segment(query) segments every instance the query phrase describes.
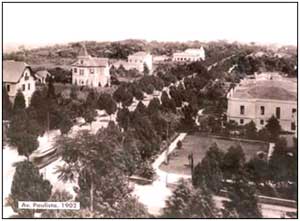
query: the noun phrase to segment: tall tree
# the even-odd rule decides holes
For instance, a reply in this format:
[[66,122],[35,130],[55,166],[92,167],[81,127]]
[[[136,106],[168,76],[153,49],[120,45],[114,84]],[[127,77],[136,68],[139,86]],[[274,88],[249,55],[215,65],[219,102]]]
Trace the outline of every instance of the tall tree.
[[269,119],[268,120],[266,126],[267,130],[269,131],[271,136],[270,138],[272,142],[276,141],[278,138],[280,134],[281,130],[282,130],[279,122],[275,116],[273,116]]
[[222,169],[223,173],[226,178],[233,178],[243,171],[245,162],[245,155],[242,148],[239,144],[234,145],[236,146],[231,146],[228,150],[224,156],[224,159],[222,165]]
[[33,119],[31,117],[26,111],[19,111],[18,113],[13,116],[10,126],[8,130],[8,135],[10,143],[14,146],[16,146],[20,155],[24,155],[27,157],[38,147],[38,143],[37,139],[42,130],[36,121]]
[[248,139],[256,139],[257,137],[257,131],[255,123],[252,121],[251,120],[248,124],[244,125],[245,133],[245,137]]
[[11,189],[10,200],[11,198],[10,204],[15,212],[16,212],[23,218],[34,218],[34,210],[26,210],[18,209],[18,201],[47,201],[51,194],[52,186],[48,180],[43,179],[42,175],[39,174],[39,170],[33,166],[35,165],[28,161],[23,161],[16,164],[16,171],[14,175],[12,184]]
[[210,189],[213,193],[218,193],[219,191],[222,187],[222,183],[223,175],[221,169],[221,164],[223,160],[224,154],[218,147],[216,143],[213,143],[210,147],[205,156],[199,164],[194,168],[192,179],[193,177],[193,184],[196,186],[202,186],[207,185],[206,188]]
[[3,96],[2,94],[3,100],[3,120],[9,120],[11,118],[12,112],[12,104],[9,98],[6,88],[3,85],[2,90]]
[[25,109],[26,108],[26,104],[24,96],[22,92],[20,91],[22,90],[18,90],[18,91],[15,98],[13,108],[14,113],[18,113],[17,112]]
[[146,63],[144,63],[143,68],[143,74],[145,75],[149,75],[150,71]]

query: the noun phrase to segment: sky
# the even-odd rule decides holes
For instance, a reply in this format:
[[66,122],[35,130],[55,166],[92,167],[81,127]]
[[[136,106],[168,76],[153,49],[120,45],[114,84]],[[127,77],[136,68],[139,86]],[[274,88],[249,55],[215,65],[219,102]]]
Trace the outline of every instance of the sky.
[[29,45],[45,45],[89,40],[100,41],[112,41],[128,39],[139,39],[163,41],[186,41],[190,40],[209,41],[218,40],[239,41],[243,43],[255,42],[266,44],[276,43],[283,45],[297,45],[297,4],[262,3],[240,4],[236,3],[232,4],[227,3],[219,4],[144,4],[63,4],[13,3],[4,3],[3,10],[3,37],[4,47],[15,46],[20,44]]

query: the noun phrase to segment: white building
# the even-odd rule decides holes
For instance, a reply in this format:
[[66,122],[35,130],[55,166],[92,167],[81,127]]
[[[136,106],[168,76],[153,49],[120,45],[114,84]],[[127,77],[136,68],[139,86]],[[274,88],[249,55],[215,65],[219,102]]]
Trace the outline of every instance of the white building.
[[9,97],[12,103],[13,102],[18,91],[19,90],[21,90],[24,96],[26,105],[27,107],[30,103],[30,102],[32,95],[36,89],[36,79],[32,72],[30,66],[23,62],[14,61],[10,60],[6,60],[8,61],[3,61],[3,83],[6,88]]
[[143,73],[144,69],[144,64],[146,64],[149,70],[149,74],[152,74],[152,70],[153,64],[152,66],[153,60],[152,56],[150,53],[144,52],[138,52],[128,56],[128,61],[120,60],[117,61],[112,64],[115,68],[120,68],[118,67],[123,66],[126,70],[135,69],[139,72],[142,73]]
[[110,81],[109,62],[107,58],[97,58],[93,57],[88,54],[86,49],[84,45],[79,52],[78,59],[73,65],[72,63],[72,84],[76,85],[94,87],[99,87],[110,86]]
[[141,51],[128,56],[128,61],[129,65],[130,65],[136,68],[139,72],[143,73],[144,69],[144,64],[146,64],[151,74],[152,70],[152,55],[150,53],[144,52]]
[[183,52],[174,53],[173,56],[173,61],[178,62],[189,62],[205,60],[205,51],[203,47],[199,48],[201,49],[187,49]]
[[40,83],[45,84],[46,84],[47,77],[48,78],[52,75],[46,70],[39,70],[41,71],[37,71],[35,74],[36,79],[37,78]]
[[227,114],[228,120],[234,120],[240,125],[248,124],[252,120],[256,125],[257,129],[263,128],[266,124],[268,119],[274,115],[279,121],[281,126],[284,131],[295,132],[297,127],[297,81],[292,79],[284,78],[275,73],[263,73],[265,74],[256,75],[254,79],[248,79],[242,80],[240,84],[234,88],[231,89],[227,96],[228,100],[228,105]]

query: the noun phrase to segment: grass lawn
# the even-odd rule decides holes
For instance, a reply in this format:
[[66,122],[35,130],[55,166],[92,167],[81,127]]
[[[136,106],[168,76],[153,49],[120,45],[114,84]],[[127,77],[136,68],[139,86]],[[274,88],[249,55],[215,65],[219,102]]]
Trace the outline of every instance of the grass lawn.
[[244,151],[247,161],[259,151],[263,151],[267,153],[268,149],[268,145],[260,143],[241,142],[237,141],[228,140],[206,136],[198,134],[194,135],[187,135],[182,142],[183,144],[180,150],[176,149],[171,153],[169,162],[168,166],[163,163],[160,167],[164,171],[172,173],[190,175],[190,167],[186,165],[189,165],[188,156],[191,153],[193,153],[194,161],[194,166],[196,166],[202,159],[205,156],[206,152],[212,143],[216,142],[219,148],[226,152],[229,147],[239,142]]

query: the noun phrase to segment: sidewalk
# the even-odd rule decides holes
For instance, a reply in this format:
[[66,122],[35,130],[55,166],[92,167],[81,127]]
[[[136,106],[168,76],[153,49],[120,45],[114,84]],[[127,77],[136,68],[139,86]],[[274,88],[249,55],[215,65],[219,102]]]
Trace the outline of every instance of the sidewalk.
[[[133,194],[137,196],[140,202],[144,204],[148,209],[148,213],[155,215],[161,215],[162,210],[165,206],[165,202],[169,196],[171,196],[172,192],[170,188],[166,186],[168,182],[168,184],[177,182],[181,178],[190,178],[190,176],[186,175],[170,174],[159,169],[159,166],[164,162],[166,154],[166,149],[154,162],[152,165],[158,177],[152,184],[148,185],[144,185],[134,184],[134,189]],[[169,149],[169,154],[175,149],[178,141],[183,139],[188,134],[184,133],[180,133],[178,137],[170,144]]]

